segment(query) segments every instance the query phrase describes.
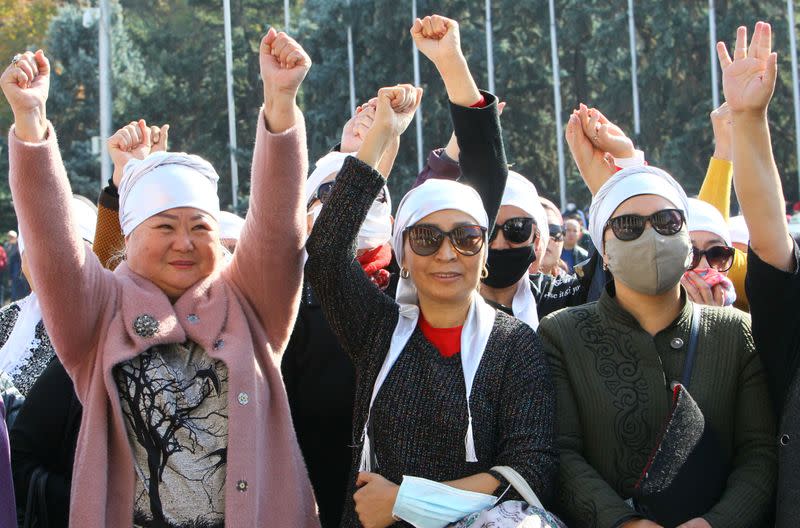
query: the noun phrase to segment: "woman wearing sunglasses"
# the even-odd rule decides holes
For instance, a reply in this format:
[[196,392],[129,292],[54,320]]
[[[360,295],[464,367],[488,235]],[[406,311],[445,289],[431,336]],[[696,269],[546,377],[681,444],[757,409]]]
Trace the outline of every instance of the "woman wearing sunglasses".
[[727,276],[734,262],[736,250],[732,245],[730,231],[721,213],[712,205],[697,199],[689,199],[689,214],[688,225],[692,246],[692,261],[688,270],[681,279],[681,284],[685,289],[690,300],[699,304],[721,306],[732,306],[737,299],[737,294],[733,283]]
[[[355,364],[357,375],[352,472],[342,526],[386,527],[402,520],[419,526],[452,507],[462,516],[492,504],[508,485],[491,468],[504,464],[517,470],[545,502],[549,497],[557,457],[553,448],[553,390],[538,340],[531,327],[485,305],[477,291],[486,260],[486,240],[501,199],[489,204],[489,215],[477,191],[456,182],[431,180],[410,192],[398,207],[392,244],[402,269],[395,299],[372,287],[355,262],[354,244],[361,221],[386,181],[375,169],[381,148],[408,126],[418,103],[405,106],[411,86],[381,89],[375,121],[355,159],[348,158],[307,244],[309,277],[335,333]],[[450,71],[462,71],[460,78],[445,77],[458,143],[472,146],[461,155],[462,170],[473,176],[481,170],[505,181],[507,169],[494,95],[479,92],[461,57]],[[458,45],[458,24],[439,16],[416,21],[411,33],[418,47],[443,71],[435,51]],[[483,506],[477,506],[461,493],[465,490],[479,493]],[[434,499],[444,488],[451,499],[441,504]],[[482,98],[486,104],[479,108],[468,108]],[[432,498],[423,509],[420,500]]]
[[537,307],[536,291],[527,272],[533,263],[533,272],[538,272],[539,262],[535,262],[545,253],[549,238],[549,233],[546,229],[547,217],[541,205],[535,186],[523,176],[515,172],[509,171],[508,178],[495,225],[489,237],[488,263],[488,274],[482,281],[480,292],[488,304],[520,319],[529,324],[534,330],[538,328],[539,318]]
[[[681,528],[736,527],[764,526],[769,515],[776,473],[772,418],[763,369],[753,346],[748,318],[740,311],[707,306],[697,309],[678,282],[692,262],[692,247],[686,221],[689,205],[682,189],[666,172],[650,166],[619,171],[600,187],[592,202],[590,231],[612,280],[597,302],[559,312],[541,321],[539,332],[545,343],[556,380],[560,460],[558,504],[556,510],[571,527],[598,526],[657,527],[644,509],[632,506],[630,499],[637,497],[636,486],[660,442],[663,425],[673,403],[673,385],[677,380],[687,388],[716,440],[714,452],[721,454],[721,489],[698,514],[683,502],[668,504],[671,511],[683,516]],[[688,359],[693,323],[697,327],[694,360]],[[693,439],[703,421],[686,427],[684,437]],[[683,470],[678,463],[672,469]]]

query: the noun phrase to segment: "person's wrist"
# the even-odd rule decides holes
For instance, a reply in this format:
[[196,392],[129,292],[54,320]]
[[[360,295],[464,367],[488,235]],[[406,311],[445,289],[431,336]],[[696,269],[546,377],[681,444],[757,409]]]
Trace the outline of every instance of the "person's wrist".
[[443,54],[437,57],[432,61],[441,75],[448,73],[454,70],[463,68],[467,63],[462,51],[458,50]]
[[751,122],[765,120],[767,120],[768,108],[764,108],[762,109],[751,109],[735,111],[731,110],[731,116],[734,126],[736,122]]
[[15,124],[15,135],[19,140],[27,142],[39,142],[45,139],[47,132],[47,125],[46,112],[45,108],[41,107],[24,111],[20,111],[14,112]]
[[714,151],[713,156],[716,159],[726,161],[732,161],[732,153],[731,149],[729,145],[724,146],[717,144]]

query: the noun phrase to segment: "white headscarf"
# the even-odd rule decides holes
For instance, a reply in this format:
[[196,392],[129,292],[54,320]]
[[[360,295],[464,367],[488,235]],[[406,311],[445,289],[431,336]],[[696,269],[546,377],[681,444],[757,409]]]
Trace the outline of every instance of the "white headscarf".
[[648,194],[661,196],[668,200],[688,218],[688,200],[682,187],[666,172],[656,167],[650,166],[642,166],[624,169],[618,172],[602,185],[593,198],[590,210],[590,222],[589,229],[592,240],[602,256],[604,249],[603,235],[606,223],[620,204],[631,197]]
[[[546,248],[549,241],[549,226],[546,213],[540,201],[538,193],[533,183],[519,173],[509,170],[508,178],[500,206],[510,205],[518,207],[534,218],[538,228],[543,247]],[[536,330],[539,324],[538,312],[535,298],[531,289],[529,276],[526,272],[517,284],[517,288],[512,303],[512,309],[515,317],[520,319]],[[537,259],[544,256],[537,253]]]
[[233,213],[226,211],[221,211],[219,215],[219,221],[220,239],[227,240],[239,240],[242,229],[246,220]]
[[723,239],[726,245],[731,246],[732,244],[730,230],[721,213],[715,207],[708,203],[694,198],[688,199],[689,207],[689,212],[687,220],[688,228],[690,232],[697,231],[705,231],[713,233]]
[[189,207],[201,210],[218,220],[220,211],[217,184],[219,177],[210,163],[198,156],[184,153],[157,152],[149,155],[143,160],[131,160],[126,164],[122,181],[119,190],[119,214],[123,234],[127,236],[144,221],[154,215],[173,208],[182,207]]
[[[32,291],[30,295],[16,302],[20,310],[10,335],[0,350],[0,370],[12,375],[27,362],[33,351],[39,347],[39,343],[35,339],[36,327],[42,319],[41,308],[36,293]],[[97,219],[97,211],[83,198],[73,197],[71,201],[72,218],[75,223],[74,228],[82,239],[90,243],[94,242]],[[24,244],[22,234],[23,229],[19,228],[20,234],[18,238],[18,245],[20,254],[24,253]]]
[[[393,245],[397,260],[402,266],[404,254],[404,230],[435,211],[450,209],[458,210],[470,215],[481,227],[488,228],[488,217],[480,197],[472,188],[453,181],[430,179],[407,194],[400,203],[394,228]],[[465,438],[466,461],[477,462],[472,425],[471,409],[469,401],[473,383],[495,320],[496,312],[486,304],[477,291],[473,292],[471,305],[461,335],[461,363],[465,381],[468,421]],[[359,471],[371,471],[371,449],[368,428],[372,406],[379,391],[393,366],[401,354],[417,325],[420,313],[416,288],[411,278],[405,278],[401,276],[397,285],[396,300],[399,305],[399,316],[397,325],[393,333],[390,347],[374,385],[362,436],[364,441]],[[487,257],[484,250],[484,264]]]
[[[385,185],[383,190],[386,202],[374,201],[359,231],[357,243],[358,249],[374,249],[386,243],[391,239],[392,229],[391,213],[392,205],[388,186]],[[338,152],[330,152],[317,162],[314,170],[310,175],[306,183],[306,203],[310,202],[319,187],[330,174],[340,172],[346,158],[352,154]],[[315,221],[322,206],[318,204],[312,213]]]
[[730,217],[728,223],[732,243],[738,243],[748,245],[750,237],[747,225],[743,216],[739,214],[739,216]]

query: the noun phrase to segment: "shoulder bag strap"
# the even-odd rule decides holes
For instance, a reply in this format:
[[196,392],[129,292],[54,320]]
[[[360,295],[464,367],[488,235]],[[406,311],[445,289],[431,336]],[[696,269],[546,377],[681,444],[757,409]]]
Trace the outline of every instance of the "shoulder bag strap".
[[699,304],[693,303],[693,309],[691,321],[689,341],[681,382],[684,387],[688,387],[691,377],[695,361],[699,335],[700,320],[702,316],[702,310]]
[[491,469],[504,477],[509,483],[529,505],[533,506],[541,510],[545,511],[544,507],[533,490],[521,475],[515,470],[508,466],[496,466]]

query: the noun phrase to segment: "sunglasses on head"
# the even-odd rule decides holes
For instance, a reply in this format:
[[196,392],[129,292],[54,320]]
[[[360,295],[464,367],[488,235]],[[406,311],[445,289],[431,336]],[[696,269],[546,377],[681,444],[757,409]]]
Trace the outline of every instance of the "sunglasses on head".
[[[329,199],[333,191],[336,181],[332,179],[332,181],[321,183],[306,205],[308,209],[315,200],[319,200],[324,205]],[[382,188],[375,201],[382,203],[387,203],[386,191],[385,188]]]
[[719,246],[713,246],[705,250],[700,250],[693,246],[692,249],[692,262],[689,269],[696,269],[704,255],[709,267],[721,272],[726,272],[732,267],[735,251],[734,247]]
[[606,229],[611,228],[616,238],[622,241],[629,241],[634,240],[640,237],[644,231],[646,223],[649,222],[653,229],[661,235],[669,236],[674,235],[681,231],[684,223],[684,216],[681,210],[675,209],[664,209],[647,216],[632,214],[627,214],[614,217],[608,220],[605,227]]
[[551,240],[556,241],[554,242],[559,242],[563,240],[564,232],[563,226],[555,224],[549,224],[549,232]]
[[479,253],[483,245],[486,232],[486,228],[476,225],[465,225],[456,227],[450,231],[446,232],[433,225],[425,224],[418,224],[404,229],[404,234],[408,239],[410,247],[414,253],[420,256],[429,256],[435,254],[441,246],[445,238],[449,238],[454,249],[465,256],[473,256]]
[[492,242],[496,238],[499,231],[502,230],[504,237],[509,243],[520,244],[528,241],[532,234],[535,223],[534,218],[522,217],[515,217],[507,220],[502,224],[496,224],[488,241]]

